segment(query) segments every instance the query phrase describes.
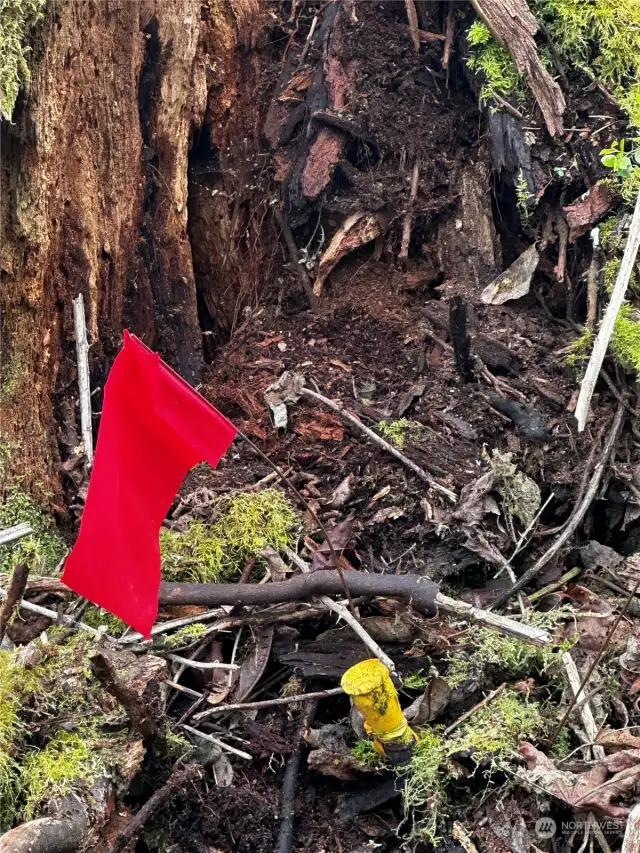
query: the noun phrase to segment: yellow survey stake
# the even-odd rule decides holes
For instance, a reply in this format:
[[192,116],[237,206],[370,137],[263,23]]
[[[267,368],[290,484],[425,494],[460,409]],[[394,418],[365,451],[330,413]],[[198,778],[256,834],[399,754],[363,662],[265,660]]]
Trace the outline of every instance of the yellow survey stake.
[[341,680],[341,685],[345,692],[351,696],[354,703],[364,717],[366,731],[373,736],[376,749],[398,763],[408,760],[417,738],[416,734],[410,727],[399,704],[398,695],[387,668],[379,659],[375,658],[360,662],[345,672]]

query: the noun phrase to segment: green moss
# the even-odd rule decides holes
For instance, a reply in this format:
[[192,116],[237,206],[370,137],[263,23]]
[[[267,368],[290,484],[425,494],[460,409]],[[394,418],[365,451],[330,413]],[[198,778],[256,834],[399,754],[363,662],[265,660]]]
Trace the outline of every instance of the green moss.
[[477,19],[467,32],[467,41],[469,46],[473,51],[466,61],[469,68],[482,76],[483,83],[480,96],[482,102],[487,103],[497,94],[505,98],[515,94],[519,99],[523,97],[522,80],[508,51],[495,41],[485,24]]
[[4,496],[0,495],[0,529],[26,522],[30,524],[34,532],[33,536],[27,537],[11,544],[0,546],[0,574],[12,571],[17,562],[26,558],[34,558],[34,551],[42,558],[43,566],[40,573],[52,573],[66,553],[66,545],[57,533],[52,519],[36,505],[32,498],[22,491],[14,484],[5,491]]
[[207,631],[207,627],[201,623],[194,623],[194,624],[186,626],[174,633],[165,637],[165,647],[173,649],[187,646],[204,636]]
[[575,367],[588,360],[590,356],[594,340],[594,334],[585,326],[582,333],[577,339],[573,341],[566,356],[565,361],[568,366]]
[[88,625],[96,629],[105,628],[107,633],[113,637],[119,637],[123,634],[127,627],[125,623],[109,612],[95,605],[89,605],[81,619]]
[[519,694],[512,690],[505,690],[498,698],[474,713],[467,723],[461,726],[451,737],[445,738],[438,727],[424,729],[419,732],[420,739],[410,762],[399,771],[405,776],[403,802],[406,822],[409,826],[408,847],[421,840],[437,845],[439,825],[450,809],[447,794],[447,785],[453,779],[449,761],[458,754],[468,754],[476,764],[489,761],[490,769],[497,760],[504,760],[514,754],[520,742],[535,739],[545,732],[548,726],[540,705],[528,702]]
[[298,516],[292,505],[278,490],[268,489],[258,493],[239,494],[229,500],[221,510],[217,519],[211,526],[198,521],[192,522],[187,531],[183,533],[162,529],[160,539],[162,557],[163,577],[167,580],[184,580],[200,582],[220,582],[231,580],[241,569],[245,560],[257,554],[268,545],[279,551],[293,542],[291,532],[298,523]]
[[431,679],[428,675],[424,674],[422,670],[402,678],[402,686],[407,689],[413,690],[424,689],[429,683]]
[[[21,705],[21,698],[19,689],[20,671],[16,665],[14,655],[7,651],[0,651],[0,790],[8,797],[13,790],[17,774],[17,767],[15,756],[23,734],[23,727],[20,721],[19,712]],[[7,807],[8,803],[0,801],[0,831],[4,822],[3,810]]]
[[640,371],[640,323],[633,319],[631,306],[623,305],[615,322],[613,331],[610,341],[610,346],[621,365],[626,368]]
[[106,765],[104,751],[100,749],[97,733],[86,728],[80,733],[64,731],[58,732],[43,749],[31,754],[24,760],[21,773],[22,791],[25,798],[24,816],[28,820],[32,819],[39,806],[53,797],[61,797],[80,787],[89,788],[100,774],[106,771]]
[[[574,644],[567,640],[559,646],[547,646],[539,647],[512,637],[508,637],[490,629],[473,628],[468,632],[465,644],[468,648],[451,658],[445,678],[452,688],[471,683],[481,684],[488,670],[501,673],[505,678],[516,680],[548,674],[549,669],[560,660],[565,651]],[[534,611],[527,614],[527,623],[536,627],[549,629],[567,616],[563,609],[549,613],[541,614]]]
[[363,767],[372,768],[377,768],[384,765],[384,759],[377,751],[372,741],[363,739],[357,741],[351,751],[353,756]]
[[378,425],[378,431],[392,444],[401,449],[404,447],[407,434],[416,433],[424,429],[420,423],[409,420],[405,418],[387,422],[383,420]]
[[25,43],[28,31],[33,22],[42,16],[45,0],[4,0],[0,6],[0,117],[10,121],[18,94],[21,87],[29,84],[30,74],[26,58],[30,49]]

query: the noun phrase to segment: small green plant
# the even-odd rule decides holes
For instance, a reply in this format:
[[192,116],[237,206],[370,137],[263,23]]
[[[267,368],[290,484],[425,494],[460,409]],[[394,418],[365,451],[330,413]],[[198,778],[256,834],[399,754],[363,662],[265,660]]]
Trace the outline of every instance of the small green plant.
[[519,99],[523,97],[522,80],[508,51],[495,41],[485,24],[478,20],[473,23],[467,33],[467,44],[475,50],[466,60],[469,68],[481,75],[483,82],[480,98],[483,103],[487,103],[497,95],[506,98],[514,93]]
[[600,150],[602,164],[606,167],[612,169],[615,174],[624,177],[629,176],[634,167],[634,163],[631,158],[636,156],[634,151],[625,151],[625,139],[614,140],[610,147]]
[[29,84],[30,76],[27,60],[29,49],[25,42],[28,31],[33,22],[42,16],[45,0],[4,0],[0,6],[0,117],[10,121],[18,94],[21,87]]
[[241,493],[231,498],[221,506],[218,517],[212,526],[195,520],[184,533],[163,529],[160,536],[163,576],[167,580],[186,580],[198,582],[221,582],[232,579],[242,568],[244,562],[248,557],[257,556],[266,545],[278,550],[293,544],[292,532],[299,523],[298,515],[289,501],[277,489],[267,489],[258,493]]
[[404,448],[407,435],[407,432],[416,434],[423,429],[422,424],[403,418],[397,420],[388,422],[383,420],[378,425],[378,431],[393,444],[400,449]]
[[364,739],[359,739],[351,750],[353,756],[363,767],[372,768],[382,767],[384,764],[384,758],[377,751],[372,741]]
[[580,336],[574,340],[570,346],[569,351],[564,360],[568,366],[576,367],[589,359],[593,347],[594,337],[594,333],[585,326]]
[[529,191],[523,170],[519,169],[518,178],[515,188],[516,192],[517,208],[523,225],[527,225],[529,221],[530,215],[529,208],[532,202],[536,199]]
[[43,564],[42,573],[52,573],[67,552],[65,544],[56,531],[52,519],[34,502],[32,498],[14,484],[5,489],[4,498],[0,494],[0,529],[26,522],[30,524],[34,532],[32,536],[4,546],[0,546],[0,574],[12,571],[17,562],[33,554],[33,547],[37,548]]

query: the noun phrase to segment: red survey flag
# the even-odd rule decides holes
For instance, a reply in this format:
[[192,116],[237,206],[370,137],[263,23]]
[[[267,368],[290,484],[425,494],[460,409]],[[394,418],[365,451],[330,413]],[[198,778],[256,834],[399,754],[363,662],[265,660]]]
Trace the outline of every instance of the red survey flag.
[[125,331],[123,348],[115,360],[105,386],[103,407],[93,468],[78,538],[65,566],[62,581],[71,589],[119,617],[147,637],[156,618],[161,571],[159,531],[183,479],[190,468],[204,460],[215,467],[234,439],[237,430],[229,421],[137,339]]

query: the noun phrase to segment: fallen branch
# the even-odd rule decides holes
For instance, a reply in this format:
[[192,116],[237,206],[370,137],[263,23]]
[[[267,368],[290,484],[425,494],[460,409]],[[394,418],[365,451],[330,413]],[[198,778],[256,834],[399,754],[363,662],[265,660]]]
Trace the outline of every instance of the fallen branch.
[[543,114],[548,131],[551,136],[561,135],[563,131],[563,116],[566,104],[562,92],[542,63],[538,54],[534,37],[538,29],[538,25],[525,0],[471,0],[475,9],[499,43],[509,51],[519,72],[526,80]]
[[208,671],[217,669],[232,670],[236,670],[240,667],[234,664],[228,664],[217,661],[211,662],[194,660],[182,657],[175,654],[169,654],[167,659],[180,664],[185,667],[189,667]]
[[89,465],[93,460],[93,444],[91,398],[88,355],[89,349],[87,338],[83,295],[79,294],[73,301],[74,322],[76,343],[81,429],[84,449]]
[[[247,584],[243,585],[231,584],[161,583],[159,601],[161,605],[200,605],[211,607],[223,605],[250,606],[272,604],[311,598],[321,595],[340,594],[344,591],[342,579],[338,570],[323,570],[266,585]],[[429,579],[413,575],[402,576],[369,574],[362,572],[353,571],[342,574],[351,596],[395,596],[409,601],[419,610],[430,615],[436,615],[435,599],[438,587]]]
[[[585,696],[585,701],[580,704],[578,708],[588,741],[593,744],[592,748],[594,757],[599,760],[605,759],[606,754],[604,747],[597,745],[596,742],[599,730],[594,718],[592,709],[589,701]],[[572,693],[574,705],[576,703],[582,690],[580,682],[579,671],[569,650],[562,657],[562,661],[564,666]]]
[[244,710],[261,709],[293,704],[339,695],[344,693],[343,687],[339,687],[320,691],[273,699],[241,703],[233,703],[225,705],[217,705],[199,713],[194,716],[194,720],[200,721],[216,714],[237,710]]
[[528,625],[483,609],[477,608],[467,603],[451,598],[439,592],[436,596],[436,604],[440,610],[486,628],[492,628],[502,633],[539,646],[545,646],[551,644],[551,637],[547,631]]
[[625,412],[625,406],[620,403],[615,415],[600,458],[594,470],[585,493],[583,497],[557,538],[533,566],[529,569],[507,590],[498,596],[492,605],[494,608],[504,605],[512,596],[537,577],[550,560],[556,555],[573,534],[581,523],[597,492],[623,423]]
[[133,817],[125,828],[117,837],[110,853],[123,853],[130,842],[137,838],[143,828],[156,813],[168,802],[176,796],[189,794],[188,788],[194,783],[200,781],[204,772],[200,765],[192,764],[185,768],[174,771],[166,782],[157,790],[153,794]]
[[355,417],[332,400],[304,386],[300,391],[302,395],[325,405],[363,433],[380,447],[400,461],[433,489],[446,497],[452,502],[458,501],[456,493],[442,485],[395,447],[385,440]]
[[4,602],[0,610],[0,645],[2,642],[4,635],[14,613],[16,606],[22,597],[26,587],[30,569],[29,565],[25,563],[20,563],[15,566],[10,579]]
[[305,733],[311,725],[317,709],[317,701],[311,701],[304,710],[297,735],[297,745],[295,750],[288,759],[281,790],[280,809],[280,825],[276,849],[276,853],[290,853],[293,844],[294,832],[294,821],[296,813],[296,792],[299,769],[302,756]]
[[0,546],[8,544],[33,533],[33,530],[28,523],[22,523],[0,531]]
[[578,422],[578,429],[581,433],[585,427],[592,397],[602,366],[617,317],[624,301],[630,278],[634,268],[637,254],[640,246],[640,192],[636,200],[634,212],[624,253],[610,300],[599,330],[581,385],[580,393],[575,411],[575,416]]
[[67,818],[51,818],[47,817],[30,821],[8,831],[0,837],[0,853],[75,853],[80,850],[88,824],[88,820],[76,820],[71,817]]

